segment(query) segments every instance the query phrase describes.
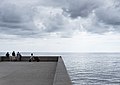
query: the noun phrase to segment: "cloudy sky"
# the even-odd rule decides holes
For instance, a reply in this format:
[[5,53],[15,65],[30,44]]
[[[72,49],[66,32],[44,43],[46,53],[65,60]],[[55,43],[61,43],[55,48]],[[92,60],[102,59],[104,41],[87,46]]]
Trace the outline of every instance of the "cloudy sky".
[[0,51],[13,51],[11,50],[20,51],[34,51],[65,52],[120,52],[120,1],[118,0],[0,0]]

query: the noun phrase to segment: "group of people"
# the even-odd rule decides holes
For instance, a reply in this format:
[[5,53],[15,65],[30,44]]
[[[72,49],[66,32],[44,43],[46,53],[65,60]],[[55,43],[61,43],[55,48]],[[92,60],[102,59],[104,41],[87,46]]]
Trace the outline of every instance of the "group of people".
[[21,56],[20,52],[16,52],[18,53],[16,55],[14,50],[12,53],[12,55],[11,57],[8,51],[6,54],[6,58],[7,56],[10,60],[11,61],[18,61],[16,60],[21,61],[22,55]]
[[[19,51],[18,53],[17,51],[17,54],[15,54],[15,51],[13,51],[11,57],[8,51],[6,54],[6,57],[8,57],[10,61],[21,61],[22,56]],[[38,61],[40,61],[38,57],[33,56],[33,53],[31,53],[31,55],[29,59],[29,62],[34,61],[40,62]]]

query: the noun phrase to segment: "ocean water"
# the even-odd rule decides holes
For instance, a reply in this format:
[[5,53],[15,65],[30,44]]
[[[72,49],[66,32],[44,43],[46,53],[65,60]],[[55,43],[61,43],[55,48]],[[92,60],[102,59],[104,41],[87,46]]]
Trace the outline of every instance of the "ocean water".
[[72,81],[73,85],[120,85],[120,54],[118,53],[93,53],[79,54],[80,53],[76,54],[64,55],[64,60],[68,70],[70,76]]
[[[34,55],[58,55],[62,56],[65,64],[67,68],[69,74],[72,81],[73,85],[120,85],[120,53],[52,53],[42,52],[44,53],[40,52],[34,52]],[[30,52],[22,52],[22,55],[30,55]],[[0,55],[5,55],[4,51],[3,54],[1,51]]]

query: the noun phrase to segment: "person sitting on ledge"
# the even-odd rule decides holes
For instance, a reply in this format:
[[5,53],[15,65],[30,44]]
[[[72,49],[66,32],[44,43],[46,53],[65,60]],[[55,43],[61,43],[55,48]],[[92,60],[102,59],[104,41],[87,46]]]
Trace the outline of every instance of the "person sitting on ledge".
[[34,53],[31,53],[31,58],[30,56],[29,62],[34,61],[40,62],[38,61],[40,61],[38,57],[34,57],[33,54]]
[[29,62],[33,61],[33,57],[34,59],[33,54],[32,52],[31,54],[31,58],[30,56]]

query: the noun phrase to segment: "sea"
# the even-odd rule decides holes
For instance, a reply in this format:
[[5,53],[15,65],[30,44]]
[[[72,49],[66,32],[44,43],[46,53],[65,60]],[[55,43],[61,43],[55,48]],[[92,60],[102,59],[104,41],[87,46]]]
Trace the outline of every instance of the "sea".
[[[73,85],[120,85],[120,53],[77,53],[57,52],[59,53],[55,52],[33,52],[35,56],[36,55],[55,55],[62,56],[63,59],[71,79]],[[21,52],[22,55],[26,55],[29,56],[30,54],[30,52]],[[5,52],[0,52],[0,56],[6,55],[5,54]]]

